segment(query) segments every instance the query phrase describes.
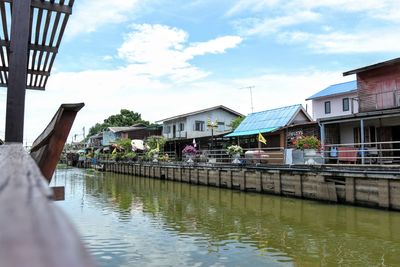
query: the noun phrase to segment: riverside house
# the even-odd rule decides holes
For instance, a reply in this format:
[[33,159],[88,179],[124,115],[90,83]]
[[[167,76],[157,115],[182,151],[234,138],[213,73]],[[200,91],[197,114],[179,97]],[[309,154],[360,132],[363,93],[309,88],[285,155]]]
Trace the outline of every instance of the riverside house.
[[[327,150],[337,147],[340,149],[353,149],[353,155],[341,158],[340,153],[337,161],[356,162],[400,163],[400,58],[391,60],[345,72],[344,76],[356,74],[357,80],[357,97],[359,109],[359,113],[319,118],[318,121],[321,126],[321,140],[327,146]],[[331,159],[334,155],[329,156]]]
[[306,99],[306,100],[312,100],[313,118],[315,120],[323,118],[333,117],[358,113],[358,102],[357,85],[357,81],[351,81],[338,84],[332,85],[322,90]]
[[[162,134],[167,140],[165,147],[166,151],[175,152],[178,157],[180,157],[182,151],[185,146],[191,144],[195,141],[198,149],[205,149],[218,148],[222,147],[222,139],[224,135],[232,131],[230,124],[236,118],[243,115],[240,113],[222,105],[212,107],[163,119],[156,123],[163,123],[163,130]],[[209,121],[210,122],[216,125],[213,129],[208,126]]]
[[284,160],[284,149],[291,148],[293,147],[292,142],[297,136],[305,135],[306,136],[319,136],[319,128],[301,104],[252,113],[247,116],[235,131],[225,136],[233,139],[244,148],[258,148],[258,134],[260,133],[267,139],[267,145],[260,144],[262,149],[266,149],[270,159],[269,163],[283,164]]

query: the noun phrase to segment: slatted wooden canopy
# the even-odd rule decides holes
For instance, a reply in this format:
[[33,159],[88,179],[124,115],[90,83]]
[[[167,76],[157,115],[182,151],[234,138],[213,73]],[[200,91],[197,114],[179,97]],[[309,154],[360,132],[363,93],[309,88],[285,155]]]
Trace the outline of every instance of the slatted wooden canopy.
[[44,90],[51,72],[69,17],[72,12],[72,7],[75,0],[0,0],[0,86],[7,87],[7,103],[5,141],[10,143],[13,142],[22,143],[23,137],[25,101],[25,95],[26,89]]
[[[27,84],[26,89],[44,90],[45,88],[59,48],[69,17],[72,12],[72,7],[75,0],[31,0],[30,23],[30,28],[28,49]],[[0,0],[1,29],[0,30],[0,86],[4,87],[8,87],[8,79],[10,50],[11,21],[13,12],[12,7],[14,0]]]

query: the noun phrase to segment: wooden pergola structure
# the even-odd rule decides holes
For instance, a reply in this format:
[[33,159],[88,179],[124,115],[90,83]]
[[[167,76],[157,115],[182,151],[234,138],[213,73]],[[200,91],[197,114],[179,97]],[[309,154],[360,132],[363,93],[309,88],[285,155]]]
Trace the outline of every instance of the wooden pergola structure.
[[25,101],[25,89],[40,90],[45,90],[46,85],[52,69],[70,14],[71,16],[74,0],[32,0],[0,0],[0,14],[1,18],[0,37],[0,86],[7,87],[7,105],[5,139],[6,142],[13,142],[22,143],[23,139],[23,133]]

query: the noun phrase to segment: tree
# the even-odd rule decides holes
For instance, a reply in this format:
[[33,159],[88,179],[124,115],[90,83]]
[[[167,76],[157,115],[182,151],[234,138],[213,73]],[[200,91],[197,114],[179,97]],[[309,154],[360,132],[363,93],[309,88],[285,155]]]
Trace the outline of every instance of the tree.
[[239,116],[232,120],[231,124],[229,126],[233,129],[231,130],[235,130],[242,122],[245,118],[245,116]]
[[118,114],[112,115],[110,116],[101,123],[97,123],[92,127],[89,129],[89,133],[88,136],[92,136],[103,131],[104,130],[109,127],[118,127],[131,126],[135,124],[141,123],[149,126],[149,122],[144,120],[141,118],[141,114],[136,112],[125,109],[121,109],[120,113]]

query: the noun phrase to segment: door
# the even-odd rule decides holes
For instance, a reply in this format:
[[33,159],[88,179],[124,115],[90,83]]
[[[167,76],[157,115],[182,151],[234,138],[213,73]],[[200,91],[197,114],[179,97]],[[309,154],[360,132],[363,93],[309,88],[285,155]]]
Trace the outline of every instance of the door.
[[176,136],[176,125],[173,125],[173,137],[175,140]]

